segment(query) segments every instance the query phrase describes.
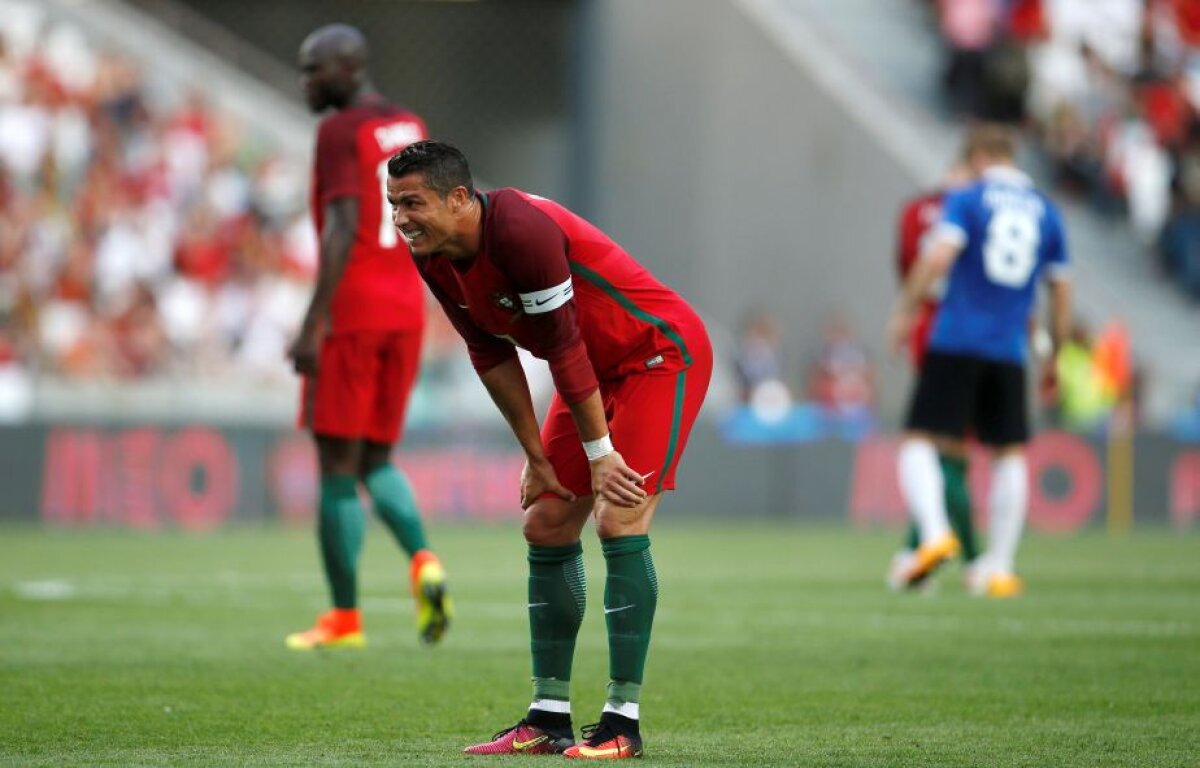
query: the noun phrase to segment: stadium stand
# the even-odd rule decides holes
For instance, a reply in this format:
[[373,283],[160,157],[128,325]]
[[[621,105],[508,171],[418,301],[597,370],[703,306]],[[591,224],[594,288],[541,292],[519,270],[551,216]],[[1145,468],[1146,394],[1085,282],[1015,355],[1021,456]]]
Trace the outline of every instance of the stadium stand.
[[[1113,169],[1096,177],[1105,182],[1106,196],[1099,199],[1080,187],[1059,187],[1073,250],[1088,267],[1076,270],[1079,308],[1084,319],[1098,328],[1119,320],[1132,340],[1132,353],[1141,371],[1142,405],[1148,422],[1164,424],[1192,403],[1200,374],[1195,357],[1178,353],[1191,345],[1196,321],[1196,307],[1177,283],[1164,277],[1157,226],[1149,213],[1164,217],[1181,210],[1178,192],[1172,201],[1170,155],[1160,147],[1142,141],[1154,132],[1138,125],[1136,113],[1119,125],[1097,123],[1111,139]],[[932,183],[949,160],[963,123],[946,97],[944,76],[954,46],[928,44],[943,35],[936,3],[920,0],[880,8],[869,0],[848,0],[834,5],[811,0],[746,3],[773,9],[773,18],[821,45],[820,49],[855,74],[856,91],[882,93],[894,118],[889,127],[896,133],[901,125],[924,140],[924,147],[911,141],[896,147],[917,182]],[[1051,145],[1041,141],[1047,134],[1036,119],[1056,97],[1038,81],[1041,58],[1052,45],[1034,22],[1031,2],[988,3],[963,2],[964,6],[1020,9],[1019,37],[1030,49],[1028,114],[1030,155],[1024,160],[1045,185],[1053,182],[1057,174]],[[1098,41],[1094,47],[1119,61],[1134,61],[1124,88],[1133,93],[1143,17],[1140,12],[1130,21],[1119,11],[1125,0],[1103,1],[1103,9],[1079,24],[1080,13],[1060,33],[1077,43],[1084,32]],[[1162,53],[1184,50],[1172,41],[1170,3],[1154,2],[1151,29],[1162,36]],[[1179,58],[1185,79],[1196,57]],[[990,117],[1001,117],[994,106],[976,106]],[[1138,165],[1132,183],[1119,170]],[[1052,4],[1055,11],[1074,5],[1074,0]],[[1129,188],[1136,188],[1137,202],[1126,202]],[[1158,191],[1145,178],[1156,174]],[[1187,154],[1182,154],[1180,169],[1186,168]],[[1186,173],[1174,179],[1176,191]],[[1150,174],[1139,166],[1148,161]],[[848,100],[864,98],[856,92]]]
[[[1104,214],[1125,208],[1138,240],[1157,250],[1162,271],[1194,299],[1200,299],[1200,185],[1196,168],[1200,161],[1200,13],[1196,4],[1177,0],[1107,0],[1100,4],[1079,0],[1047,4],[1043,0],[947,2],[932,3],[948,55],[944,83],[950,103],[965,115],[1027,123],[1061,189],[1091,202]],[[955,40],[964,35],[979,44],[965,53]]]
[[97,45],[77,27],[51,19],[33,6],[13,4],[2,16],[0,43],[0,272],[6,358],[40,374],[65,378],[135,379],[156,376],[277,380],[287,372],[280,364],[286,338],[303,303],[315,256],[303,196],[306,185],[301,159],[276,152],[270,137],[251,130],[228,111],[213,106],[201,91],[161,78],[124,53]]

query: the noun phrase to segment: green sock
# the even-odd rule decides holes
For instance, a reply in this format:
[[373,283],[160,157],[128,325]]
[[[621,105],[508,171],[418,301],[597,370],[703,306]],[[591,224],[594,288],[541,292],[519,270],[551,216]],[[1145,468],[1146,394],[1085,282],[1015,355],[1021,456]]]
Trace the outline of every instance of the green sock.
[[962,547],[962,554],[964,561],[969,562],[975,559],[978,554],[973,525],[970,494],[967,483],[968,462],[965,458],[939,455],[940,462],[944,478],[944,496],[950,524]]
[[530,545],[528,555],[529,569],[528,594],[534,698],[569,701],[569,687],[575,642],[583,618],[586,602],[586,586],[581,542],[554,547]]
[[338,609],[352,609],[357,607],[357,561],[362,548],[364,529],[364,515],[357,493],[357,483],[354,477],[342,475],[328,475],[321,478],[318,535],[324,566],[334,605]]
[[375,512],[389,529],[409,557],[428,546],[421,518],[411,486],[406,476],[391,463],[375,467],[365,478],[365,485],[374,503]]
[[918,527],[915,522],[911,521],[905,539],[905,548],[910,551],[914,551],[920,546],[920,532]]
[[648,535],[630,535],[601,541],[607,568],[607,576],[604,601],[609,643],[610,679],[606,703],[618,709],[624,704],[638,702],[658,594],[657,578],[650,550],[650,541]]

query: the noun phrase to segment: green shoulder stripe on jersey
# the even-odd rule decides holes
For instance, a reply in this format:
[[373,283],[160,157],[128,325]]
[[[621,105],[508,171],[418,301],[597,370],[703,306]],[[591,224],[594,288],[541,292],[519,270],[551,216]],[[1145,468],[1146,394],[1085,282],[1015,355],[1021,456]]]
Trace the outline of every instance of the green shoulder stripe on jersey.
[[627,311],[642,321],[652,325],[677,346],[685,364],[690,366],[693,361],[685,342],[673,328],[665,321],[647,312],[638,306],[627,296],[596,272],[575,261],[569,261],[571,271],[601,289]]
[[655,493],[662,492],[662,486],[677,449],[679,435],[686,389],[686,370],[682,370],[677,374],[676,389],[669,436],[669,440],[664,463],[658,474],[658,481],[655,488]]

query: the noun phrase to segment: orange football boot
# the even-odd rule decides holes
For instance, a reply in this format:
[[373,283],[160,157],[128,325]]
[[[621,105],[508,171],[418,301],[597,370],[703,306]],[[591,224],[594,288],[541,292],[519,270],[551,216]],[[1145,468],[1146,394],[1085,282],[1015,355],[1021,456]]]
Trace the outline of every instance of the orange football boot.
[[[565,750],[563,756],[569,759],[615,759],[638,758],[643,755],[641,738],[636,726],[630,728],[621,726],[615,718],[606,719],[603,715],[600,723],[583,727],[582,734],[584,741]],[[629,722],[627,717],[620,720]]]
[[360,610],[356,609],[340,609],[334,608],[318,617],[314,626],[307,630],[288,635],[285,641],[286,648],[303,651],[326,648],[363,648],[366,644],[366,638],[362,631]]

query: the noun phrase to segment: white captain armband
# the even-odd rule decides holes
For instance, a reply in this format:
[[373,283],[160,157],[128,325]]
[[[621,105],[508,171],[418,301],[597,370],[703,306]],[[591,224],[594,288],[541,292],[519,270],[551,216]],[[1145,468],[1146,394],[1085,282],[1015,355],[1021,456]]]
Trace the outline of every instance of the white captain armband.
[[569,276],[564,282],[550,288],[519,294],[524,312],[531,315],[549,312],[566,304],[573,296],[573,283]]
[[582,444],[589,462],[602,458],[614,452],[615,449],[611,440],[611,435],[608,434],[595,440],[585,441]]

